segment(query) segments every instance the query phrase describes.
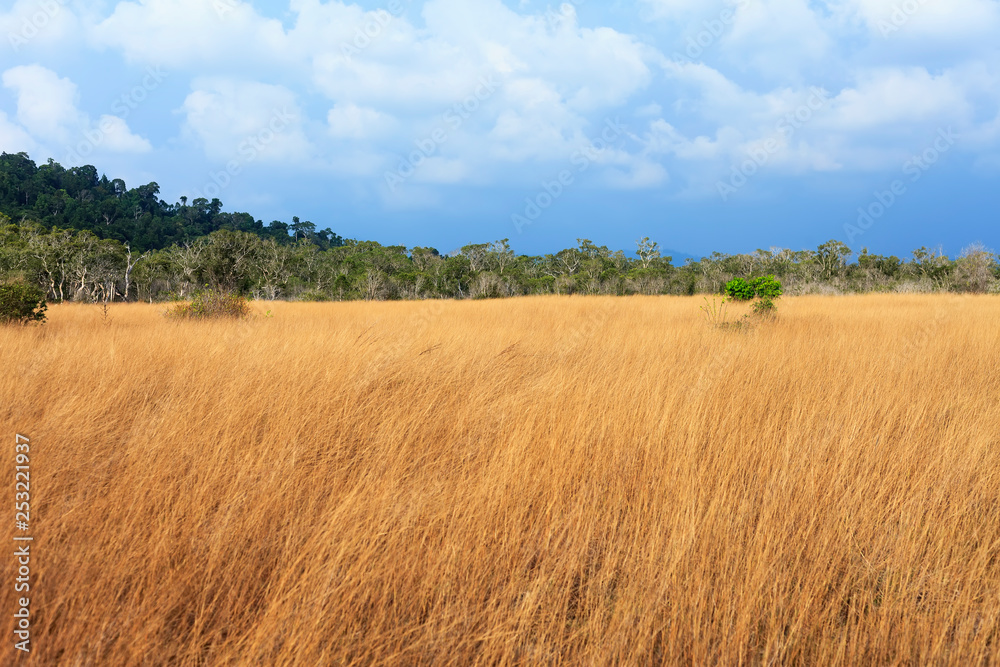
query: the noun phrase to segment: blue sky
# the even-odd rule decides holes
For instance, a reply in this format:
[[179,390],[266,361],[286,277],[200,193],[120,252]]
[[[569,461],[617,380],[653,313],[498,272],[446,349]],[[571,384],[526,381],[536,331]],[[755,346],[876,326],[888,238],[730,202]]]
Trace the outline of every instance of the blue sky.
[[362,2],[199,0],[88,1],[17,0],[0,11],[0,149],[71,165],[88,163],[132,186],[156,180],[166,201],[216,195],[228,210],[247,210],[265,222],[297,215],[349,237],[451,250],[467,243],[507,238],[519,253],[554,252],[582,238],[632,251],[635,239],[646,235],[678,253],[741,252],[776,246],[803,250],[835,237],[857,250],[908,255],[916,246],[940,246],[953,256],[975,240],[1000,251],[1000,0],[641,0],[637,2],[453,0]]

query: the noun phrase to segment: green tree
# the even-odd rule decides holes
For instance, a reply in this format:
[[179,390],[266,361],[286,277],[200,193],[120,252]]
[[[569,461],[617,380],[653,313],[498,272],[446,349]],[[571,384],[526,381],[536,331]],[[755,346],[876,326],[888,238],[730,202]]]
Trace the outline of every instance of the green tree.
[[0,323],[44,323],[46,317],[45,313],[47,306],[44,293],[37,286],[21,283],[11,283],[0,286]]

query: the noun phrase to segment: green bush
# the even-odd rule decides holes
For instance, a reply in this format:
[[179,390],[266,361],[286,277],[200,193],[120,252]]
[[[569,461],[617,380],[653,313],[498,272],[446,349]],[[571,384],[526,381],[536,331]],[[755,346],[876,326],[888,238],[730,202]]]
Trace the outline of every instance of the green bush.
[[769,299],[773,300],[783,294],[780,282],[771,275],[753,278],[749,280],[737,277],[728,282],[725,286],[725,293],[730,297],[738,301],[749,301],[755,298]]
[[247,298],[237,293],[208,291],[196,294],[190,303],[178,305],[167,312],[168,316],[178,318],[247,318],[250,314],[250,304]]
[[782,295],[782,287],[779,281],[772,275],[754,278],[750,283],[757,297],[767,300],[772,300]]
[[734,278],[725,285],[725,293],[730,297],[738,301],[748,301],[754,298],[756,293],[755,288],[750,282],[742,278]]
[[757,299],[752,308],[757,315],[773,315],[777,307],[774,301],[783,294],[781,283],[772,275],[755,277],[749,280],[737,277],[728,282],[725,287],[726,294],[733,299],[739,301],[749,301]]
[[33,322],[44,323],[46,319],[45,313],[47,306],[42,290],[32,285],[20,283],[13,283],[0,286],[0,323],[15,323],[24,324]]

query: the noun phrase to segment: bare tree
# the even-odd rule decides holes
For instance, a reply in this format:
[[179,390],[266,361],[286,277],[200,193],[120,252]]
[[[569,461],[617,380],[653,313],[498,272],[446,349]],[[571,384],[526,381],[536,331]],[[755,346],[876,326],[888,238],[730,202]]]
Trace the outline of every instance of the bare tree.
[[133,260],[133,252],[131,251],[130,244],[126,242],[125,244],[126,252],[124,278],[124,292],[123,299],[128,302],[130,292],[131,276],[136,265],[150,255],[148,251],[137,257]]
[[383,275],[380,272],[369,270],[366,275],[364,286],[365,290],[365,299],[370,301],[379,299],[382,293],[385,283]]
[[291,253],[288,248],[279,244],[273,239],[266,239],[255,254],[252,261],[254,267],[260,275],[260,287],[268,300],[276,299],[282,287],[288,280],[292,273],[290,266]]
[[[196,274],[201,267],[206,249],[206,242],[202,239],[198,239],[192,242],[186,242],[180,246],[174,246],[170,248],[169,255],[172,262],[180,271],[187,285],[196,285]],[[185,287],[181,287],[181,295],[183,296]]]
[[496,269],[500,275],[503,275],[505,269],[510,266],[516,261],[516,257],[509,245],[509,239],[504,239],[490,243],[487,248],[488,257],[490,262]]
[[53,299],[64,300],[65,295],[64,290],[70,277],[70,269],[73,256],[71,246],[73,242],[73,232],[66,230],[45,233],[38,227],[22,227],[22,234],[31,256],[38,260],[49,293]]
[[488,244],[472,244],[461,247],[461,253],[470,261],[470,267],[473,272],[478,272],[487,268],[486,264],[488,257]]

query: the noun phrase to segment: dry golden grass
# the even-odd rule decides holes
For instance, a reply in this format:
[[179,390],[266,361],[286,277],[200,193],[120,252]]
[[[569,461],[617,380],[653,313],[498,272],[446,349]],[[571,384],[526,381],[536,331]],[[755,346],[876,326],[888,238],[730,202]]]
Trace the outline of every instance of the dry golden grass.
[[[56,305],[45,328],[0,328],[0,430],[12,525],[14,431],[32,436],[34,661],[62,665],[411,664],[998,664],[1000,659],[1000,298],[942,296],[784,298],[778,320],[748,331],[719,331],[704,324],[696,298],[545,298],[453,303],[257,304],[275,314],[245,322],[168,321],[161,306],[117,305],[107,326],[94,306]],[[0,608],[5,619],[0,663],[13,664],[14,558],[0,557]]]

